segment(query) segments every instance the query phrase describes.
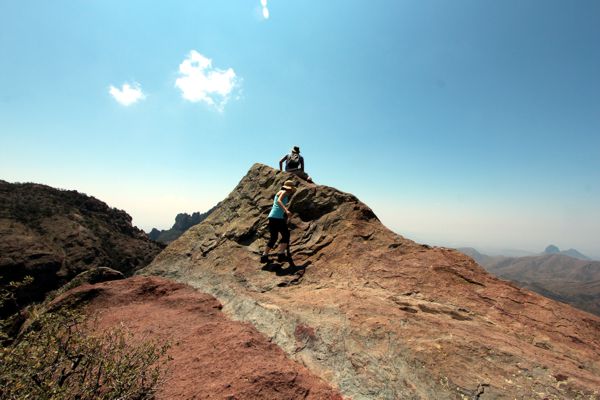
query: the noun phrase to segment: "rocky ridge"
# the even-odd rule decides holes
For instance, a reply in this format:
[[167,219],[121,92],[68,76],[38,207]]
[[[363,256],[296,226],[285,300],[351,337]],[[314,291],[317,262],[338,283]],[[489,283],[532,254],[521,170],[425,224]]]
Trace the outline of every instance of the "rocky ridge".
[[600,398],[600,319],[491,276],[471,259],[455,250],[421,245],[395,234],[382,225],[370,208],[351,195],[329,187],[302,182],[292,201],[292,244],[294,265],[283,265],[273,262],[261,268],[259,254],[266,241],[266,217],[276,192],[290,175],[256,163],[228,197],[201,223],[193,227],[172,243],[140,274],[166,276],[214,295],[224,306],[224,311],[237,320],[249,322],[279,346],[292,358],[340,389],[343,394],[354,399],[425,399]]
[[11,281],[20,282],[27,276],[34,277],[33,281],[15,292],[16,301],[7,303],[0,311],[0,319],[30,303],[43,300],[47,293],[57,289],[79,274],[93,270],[97,271],[93,280],[107,275],[104,268],[111,268],[127,276],[146,265],[162,250],[162,246],[150,240],[143,231],[132,225],[130,216],[123,211],[112,208],[100,200],[75,191],[61,190],[38,184],[16,184],[0,181],[0,289],[6,289]]
[[175,240],[191,227],[201,222],[208,217],[214,208],[204,213],[196,212],[191,214],[181,213],[176,216],[174,225],[169,230],[159,230],[154,227],[148,235],[151,239],[164,244],[167,244]]

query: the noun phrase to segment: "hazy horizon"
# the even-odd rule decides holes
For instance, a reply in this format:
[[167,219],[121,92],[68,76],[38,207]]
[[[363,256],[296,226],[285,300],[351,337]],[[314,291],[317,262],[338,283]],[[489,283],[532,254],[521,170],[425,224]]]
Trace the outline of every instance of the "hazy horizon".
[[107,0],[102,2],[26,0],[0,3],[0,178],[10,182],[34,182],[87,193],[131,214],[134,224],[145,230],[170,228],[177,213],[205,211],[227,196],[255,161],[272,166],[295,145],[299,145],[314,181],[352,193],[372,208],[387,227],[415,241],[451,247],[502,248],[541,252],[549,243],[600,259],[600,46],[600,2],[589,0],[568,3],[556,0],[508,1],[477,0],[411,2],[390,0],[372,3],[336,0],[311,4],[294,0],[246,0],[232,4],[218,1],[122,2]]
[[[386,214],[383,218],[375,209],[376,214],[383,224],[396,233],[419,243],[452,248],[471,247],[484,254],[493,256],[497,255],[512,256],[521,256],[541,254],[548,245],[556,245],[561,251],[573,248],[594,260],[600,260],[600,255],[593,253],[593,249],[587,252],[585,248],[580,248],[567,243],[558,246],[556,241],[551,241],[540,246],[540,242],[534,242],[527,245],[523,242],[508,241],[499,243],[493,243],[475,240],[469,241],[457,241],[452,239],[448,239],[447,235],[451,234],[452,230],[445,232],[433,232],[435,233],[416,231],[402,231],[400,227],[395,227],[389,224],[386,219],[394,220]],[[184,213],[191,214],[195,212],[204,213],[226,197],[226,195],[213,204],[201,209],[196,209],[192,208],[179,211],[172,215],[167,215],[167,213],[163,213],[159,216],[162,221],[169,220],[162,225],[143,225],[136,223],[136,219],[132,216],[134,225],[148,233],[153,229],[166,230],[172,228],[177,214]],[[119,208],[132,215],[128,209],[119,207],[107,202],[108,206]],[[82,191],[73,187],[56,187],[59,189]],[[107,200],[89,193],[81,192],[88,195],[93,196],[103,201]],[[42,182],[26,182],[30,183],[49,184]],[[26,183],[24,182],[10,182],[13,183]],[[233,190],[234,186],[230,188]]]

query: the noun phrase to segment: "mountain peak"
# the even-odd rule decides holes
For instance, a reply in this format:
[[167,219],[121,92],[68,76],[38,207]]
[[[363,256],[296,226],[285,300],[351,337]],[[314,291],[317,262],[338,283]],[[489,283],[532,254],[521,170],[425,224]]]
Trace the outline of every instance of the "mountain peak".
[[571,249],[561,251],[557,246],[553,245],[548,245],[542,254],[548,254],[552,255],[555,254],[559,254],[567,256],[578,259],[583,260],[589,261],[593,259],[581,253],[575,249],[571,248]]
[[[354,196],[331,187],[304,182],[292,175],[255,163],[226,199],[217,206],[206,220],[192,227],[163,251],[142,273],[165,276],[193,286],[218,298],[227,313],[236,319],[251,323],[291,357],[339,388],[346,397],[370,399],[391,398],[459,398],[480,396],[484,392],[492,398],[528,398],[533,391],[532,382],[549,397],[570,398],[580,393],[590,395],[600,386],[600,341],[597,333],[600,328],[600,319],[492,277],[468,257],[454,250],[418,244],[392,232],[380,222],[370,208]],[[258,261],[267,239],[267,216],[275,194],[286,179],[295,179],[300,186],[290,201],[293,263],[271,262],[263,266]],[[568,377],[569,386],[556,384],[563,377]]]
[[193,214],[181,213],[177,214],[174,225],[169,230],[159,230],[154,227],[148,235],[153,240],[165,244],[167,244],[178,238],[184,232],[188,229],[204,220],[212,211],[212,209],[204,213],[197,212],[191,213]]

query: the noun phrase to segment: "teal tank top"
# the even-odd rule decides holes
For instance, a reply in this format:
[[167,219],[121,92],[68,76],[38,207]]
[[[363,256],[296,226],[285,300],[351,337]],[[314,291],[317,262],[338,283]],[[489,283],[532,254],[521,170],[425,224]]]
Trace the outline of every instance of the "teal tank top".
[[[274,198],[274,201],[273,206],[268,217],[268,218],[283,219],[285,218],[285,214],[284,210],[280,206],[277,201],[277,193]],[[287,205],[289,201],[289,195],[288,197],[287,195],[283,197],[282,202],[285,205]]]

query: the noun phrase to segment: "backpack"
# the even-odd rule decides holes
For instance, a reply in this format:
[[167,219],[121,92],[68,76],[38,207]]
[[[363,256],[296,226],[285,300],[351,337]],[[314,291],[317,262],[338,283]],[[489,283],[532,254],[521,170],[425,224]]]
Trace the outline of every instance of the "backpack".
[[299,167],[300,165],[300,154],[298,153],[293,152],[288,155],[286,166],[287,169],[294,169]]

